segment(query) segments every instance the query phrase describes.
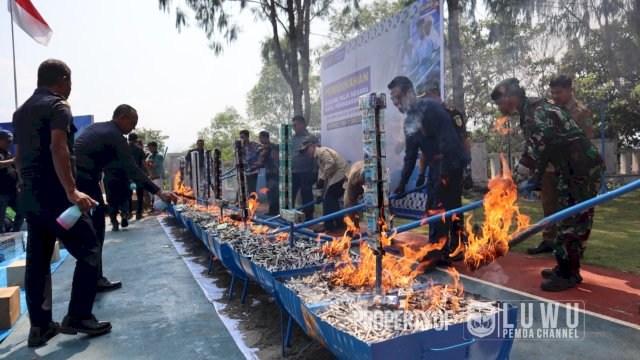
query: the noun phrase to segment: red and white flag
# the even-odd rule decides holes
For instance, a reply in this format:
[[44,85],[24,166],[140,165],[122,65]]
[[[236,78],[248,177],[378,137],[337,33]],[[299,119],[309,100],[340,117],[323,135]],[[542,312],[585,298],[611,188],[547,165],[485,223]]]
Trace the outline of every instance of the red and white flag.
[[30,0],[8,0],[8,10],[12,13],[13,21],[38,43],[45,46],[48,44],[52,35],[52,31],[48,24],[42,17]]

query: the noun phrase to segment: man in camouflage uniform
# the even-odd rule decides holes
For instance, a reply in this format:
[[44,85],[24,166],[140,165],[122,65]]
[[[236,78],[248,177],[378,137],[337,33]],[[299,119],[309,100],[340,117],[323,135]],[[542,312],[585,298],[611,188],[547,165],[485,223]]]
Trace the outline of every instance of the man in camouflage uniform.
[[[556,186],[558,193],[558,209],[567,208],[596,196],[599,190],[601,174],[604,170],[604,164],[597,150],[565,110],[551,104],[543,99],[527,98],[517,79],[512,78],[499,82],[490,95],[504,115],[511,115],[517,112],[520,117],[520,125],[524,133],[525,147],[522,157],[513,172],[515,180],[521,190],[528,191],[539,188],[541,179],[549,163],[553,165],[558,179]],[[558,230],[554,244],[557,266],[553,269],[542,270],[542,276],[549,279],[540,286],[544,291],[562,291],[576,286],[582,279],[579,273],[581,244],[588,239],[593,222],[594,209],[591,208],[558,223]]]
[[[417,98],[430,98],[444,104],[455,130],[470,160],[471,157],[471,146],[468,134],[466,128],[466,123],[463,114],[457,109],[444,103],[440,95],[440,86],[438,80],[433,80],[416,86]],[[455,251],[459,245],[460,240],[466,241],[466,236],[464,232],[464,217],[461,213],[456,220],[452,220],[449,241],[447,245],[447,253],[449,254]],[[427,159],[422,153],[420,159],[418,177],[416,181],[416,187],[422,186],[425,182],[425,174],[427,166]],[[454,208],[458,208],[462,206],[462,182],[454,194],[455,201],[451,204]],[[449,258],[454,261],[458,261],[462,259],[464,254],[461,252],[454,258]],[[432,172],[430,172],[430,178],[428,184],[432,184],[437,181],[431,176]]]
[[[574,98],[571,78],[564,75],[560,75],[550,81],[549,86],[553,104],[568,112],[571,117],[585,134],[588,140],[593,138],[593,122],[591,112],[580,102]],[[558,200],[558,194],[555,186],[557,179],[553,165],[550,164],[541,179],[541,201],[545,218],[557,212]],[[536,254],[553,251],[553,244],[557,231],[557,227],[553,225],[543,230],[541,243],[536,247],[527,249],[527,253],[532,254]],[[582,253],[586,244],[586,240],[582,245]]]

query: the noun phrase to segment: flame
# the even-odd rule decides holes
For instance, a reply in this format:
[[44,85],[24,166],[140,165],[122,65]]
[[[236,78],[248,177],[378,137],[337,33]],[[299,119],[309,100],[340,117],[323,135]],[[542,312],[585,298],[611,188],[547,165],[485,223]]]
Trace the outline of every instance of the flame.
[[287,232],[283,232],[276,234],[274,237],[274,241],[278,242],[279,243],[288,242],[290,237],[290,234]]
[[267,188],[262,188],[259,190],[260,194],[264,195],[268,195],[267,194],[269,191],[269,189]]
[[179,170],[174,176],[173,187],[173,191],[176,195],[181,196],[181,200],[184,201],[184,197],[188,197],[193,199],[186,202],[190,204],[192,200],[195,204],[195,199],[193,201],[194,193],[191,187],[185,185],[183,180],[181,178]]
[[[359,228],[356,227],[354,223],[349,217],[345,215],[344,220],[347,227],[342,237],[338,238],[335,238],[331,241],[327,242],[322,245],[322,251],[326,254],[329,259],[334,259],[339,258],[342,260],[344,257],[344,261],[350,261],[349,252],[350,247],[352,238],[347,234],[359,234],[360,232]],[[320,241],[319,235],[317,240]]]
[[509,127],[504,127],[505,123],[510,119],[506,116],[505,117],[498,119],[496,122],[494,129],[502,135],[505,136],[509,134],[509,133],[513,131],[513,129]]
[[257,200],[258,199],[258,195],[256,192],[252,192],[249,197],[247,203],[248,208],[249,212],[249,218],[253,218],[256,210],[259,204]]
[[514,182],[507,161],[501,153],[501,159],[504,169],[503,174],[490,179],[488,186],[490,191],[484,197],[484,207],[485,221],[478,234],[474,234],[470,221],[472,216],[467,217],[466,229],[469,234],[468,243],[465,251],[464,260],[466,265],[470,270],[474,270],[485,264],[493,262],[496,258],[505,254],[509,248],[508,240],[513,232],[509,233],[512,225],[516,225],[515,233],[519,232],[529,226],[530,217],[520,213],[519,208],[516,203],[517,199],[517,187]]
[[446,305],[449,305],[449,308],[454,311],[460,309],[460,299],[463,295],[464,290],[462,284],[459,280],[459,274],[454,267],[448,267],[443,270],[453,279],[453,283],[445,284],[435,284],[431,281],[431,285],[423,291],[424,298],[428,299],[428,304],[419,304],[420,307],[433,311],[445,308]]
[[[351,219],[345,218],[348,227],[343,236],[323,245],[323,252],[331,259],[339,259],[334,271],[329,275],[333,285],[340,286],[369,287],[375,286],[376,278],[376,253],[367,242],[362,242],[359,247],[360,253],[360,261],[354,265],[349,255],[352,237],[347,236],[349,229],[354,230],[356,229]],[[394,288],[406,288],[411,286],[415,277],[421,273],[424,257],[431,251],[442,249],[446,242],[446,237],[437,243],[421,244],[414,242],[401,244],[402,256],[387,254],[382,258],[382,289],[386,291]],[[386,247],[390,245],[397,232],[387,235],[388,225],[383,219],[379,219],[381,230],[380,241],[382,246]]]

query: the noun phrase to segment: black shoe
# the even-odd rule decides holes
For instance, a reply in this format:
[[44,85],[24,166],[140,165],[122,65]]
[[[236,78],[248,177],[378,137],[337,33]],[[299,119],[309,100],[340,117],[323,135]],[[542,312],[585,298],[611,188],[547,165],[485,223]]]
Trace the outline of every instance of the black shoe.
[[110,331],[112,327],[110,323],[106,321],[98,321],[93,314],[90,319],[84,319],[86,320],[72,318],[67,315],[63,320],[60,328],[60,332],[64,334],[71,335],[75,335],[78,333],[82,333],[94,336],[101,335],[106,333]]
[[112,231],[117,232],[115,231],[119,231],[119,224],[117,223],[112,223]]
[[139,213],[136,213],[136,220],[141,220],[143,218],[143,214],[141,212],[137,212]]
[[533,255],[538,254],[545,253],[549,253],[553,252],[553,247],[549,245],[545,244],[544,239],[537,247],[533,248],[529,248],[526,250],[527,254]]
[[[550,279],[555,276],[558,275],[558,266],[555,267],[551,269],[545,269],[541,271],[541,273],[542,277],[546,279]],[[579,269],[576,273],[575,277],[575,281],[577,284],[582,283],[583,279],[581,275]]]
[[106,277],[102,277],[98,280],[97,285],[97,291],[100,292],[105,292],[121,288],[122,286],[122,282],[110,282]]
[[541,284],[541,289],[545,291],[552,292],[558,292],[567,290],[576,286],[576,277],[570,277],[568,278],[557,275],[555,275],[545,282]]
[[49,340],[55,336],[60,333],[60,324],[52,321],[48,325],[47,327],[31,327],[29,334],[28,341],[28,347],[37,347],[46,345]]
[[123,217],[121,221],[121,227],[124,228],[128,227],[129,224],[128,221],[127,217]]

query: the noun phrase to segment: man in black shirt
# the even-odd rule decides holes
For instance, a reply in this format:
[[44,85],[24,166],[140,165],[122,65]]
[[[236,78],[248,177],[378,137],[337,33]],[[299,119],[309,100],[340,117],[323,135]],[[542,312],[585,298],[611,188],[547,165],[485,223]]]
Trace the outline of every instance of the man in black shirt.
[[[92,313],[97,287],[100,246],[90,218],[86,214],[89,209],[95,207],[96,201],[76,188],[73,161],[73,134],[75,130],[69,104],[66,100],[71,92],[71,71],[65,63],[59,60],[50,59],[43,62],[38,69],[38,87],[33,94],[13,115],[14,136],[17,167],[22,180],[20,191],[22,204],[28,220],[27,262],[25,276],[26,299],[31,325],[28,342],[28,346],[41,346],[58,333],[74,334],[78,332],[94,335],[104,334],[112,329],[110,322],[98,321]],[[73,279],[68,311],[61,326],[52,320],[51,304],[52,300],[51,287],[50,262],[56,238],[60,239],[67,249],[77,260]],[[55,219],[71,205],[76,205],[84,214],[70,229],[63,228]]]
[[[177,201],[177,196],[169,191],[164,191],[154,184],[135,163],[129,146],[123,135],[132,131],[137,124],[138,118],[136,110],[129,105],[123,104],[116,108],[111,121],[93,124],[86,128],[76,141],[74,145],[78,175],[78,188],[95,198],[101,197],[101,192],[99,186],[101,175],[105,168],[123,169],[129,180],[135,180],[139,183],[148,191],[158,196],[163,200],[167,202]],[[101,247],[104,242],[105,234],[105,208],[103,204],[99,204],[91,216]],[[111,282],[104,277],[101,265],[99,269],[98,291],[107,291],[119,288],[123,285],[119,282]]]
[[[428,215],[455,209],[457,204],[462,183],[463,170],[470,160],[446,110],[442,103],[430,98],[417,98],[412,82],[404,76],[398,76],[391,81],[388,86],[392,102],[400,112],[407,115],[404,122],[403,127],[405,134],[405,155],[400,182],[395,191],[396,194],[404,193],[406,184],[415,168],[418,152],[420,150],[430,166],[430,177],[427,190],[427,199],[426,210]],[[451,218],[444,222],[438,222],[429,227],[429,241],[434,244],[448,239],[451,226]],[[425,269],[429,270],[435,267],[437,261],[446,258],[442,255],[446,250],[431,251],[427,256],[429,263]]]
[[[129,147],[130,147],[132,156],[137,167],[144,171],[145,167],[144,166],[146,157],[142,148],[137,144],[138,140],[138,135],[132,132],[128,136]],[[144,200],[144,188],[142,184],[135,181],[134,182],[136,185],[136,195],[137,199],[136,214],[136,220],[141,220],[143,216]],[[131,191],[131,195],[129,201],[129,213],[131,216],[133,209],[133,194]]]
[[[8,130],[0,130],[0,233],[12,231],[20,231],[24,220],[22,210],[18,205],[17,196],[17,190],[18,178],[14,163],[13,155],[9,152],[9,148],[13,139],[13,135]],[[7,228],[5,226],[6,212],[7,207],[11,207],[15,211],[15,216],[12,227]]]

